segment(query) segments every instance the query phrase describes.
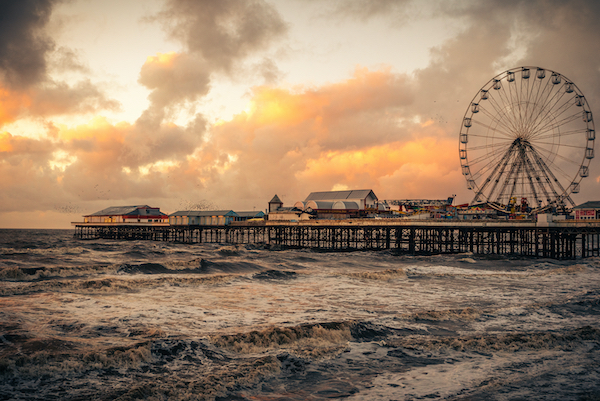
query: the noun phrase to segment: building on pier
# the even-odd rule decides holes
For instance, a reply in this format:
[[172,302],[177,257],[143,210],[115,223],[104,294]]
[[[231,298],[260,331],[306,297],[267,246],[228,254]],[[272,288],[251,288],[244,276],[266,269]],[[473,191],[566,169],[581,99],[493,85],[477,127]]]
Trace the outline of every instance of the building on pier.
[[273,198],[269,201],[268,206],[268,211],[269,213],[277,211],[279,208],[283,207],[283,203],[280,199],[276,193]]
[[334,191],[314,192],[310,193],[304,201],[299,201],[295,203],[294,207],[298,209],[314,215],[320,219],[341,219],[366,217],[370,214],[378,213],[385,210],[385,206],[378,203],[378,198],[371,189],[365,190],[354,190]]
[[279,197],[275,195],[268,204],[268,213],[267,218],[271,221],[292,221],[307,220],[313,217],[311,214],[304,212],[304,206],[300,207],[300,208],[295,205],[291,207],[284,207],[283,203]]
[[596,220],[600,219],[600,201],[589,201],[584,203],[573,208],[573,213],[576,220]]
[[228,225],[235,220],[237,215],[233,210],[199,211],[178,211],[169,215],[169,221],[170,225],[175,226],[187,225],[220,226]]
[[256,219],[264,219],[266,215],[263,211],[237,211],[236,214],[237,215],[235,221],[241,222],[242,221],[246,221]]
[[138,205],[136,206],[112,206],[89,215],[85,215],[83,224],[109,224],[113,225],[117,224],[140,225],[161,225],[168,224],[168,215],[160,211],[160,208],[155,207],[151,207],[147,205]]
[[236,212],[232,210],[218,210],[216,211],[178,211],[169,215],[169,223],[174,226],[191,226],[195,225],[210,226],[223,226],[231,224],[233,222],[240,222],[247,221],[251,219],[259,219],[264,218],[265,213],[261,211],[244,211]]

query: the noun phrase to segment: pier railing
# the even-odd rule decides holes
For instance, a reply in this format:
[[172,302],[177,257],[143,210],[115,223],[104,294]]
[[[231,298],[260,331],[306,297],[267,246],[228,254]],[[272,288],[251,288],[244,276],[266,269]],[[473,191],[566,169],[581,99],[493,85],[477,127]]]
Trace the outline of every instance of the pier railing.
[[405,225],[383,224],[372,225],[332,224],[321,223],[317,225],[255,224],[228,226],[159,226],[105,225],[97,226],[85,224],[75,226],[75,237],[83,239],[149,240],[185,243],[262,244],[290,248],[306,248],[335,251],[348,250],[390,250],[410,254],[470,253],[490,255],[507,255],[541,257],[557,259],[571,259],[600,256],[600,226],[575,227],[540,227],[530,224],[492,226],[488,225]]

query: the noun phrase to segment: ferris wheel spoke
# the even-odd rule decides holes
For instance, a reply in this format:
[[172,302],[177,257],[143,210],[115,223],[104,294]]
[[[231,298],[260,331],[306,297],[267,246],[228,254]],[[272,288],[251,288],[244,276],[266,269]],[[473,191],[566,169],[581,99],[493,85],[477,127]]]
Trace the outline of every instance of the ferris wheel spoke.
[[484,122],[477,120],[472,120],[472,124],[473,123],[479,124],[489,129],[502,134],[508,138],[512,139],[513,135],[509,133],[512,132],[512,129],[494,115],[484,108],[480,108],[480,111],[490,119],[490,123],[496,123],[496,128],[492,128],[492,126],[484,123]]
[[[571,148],[584,149],[587,147],[585,146],[581,146],[564,144],[560,144],[560,146],[569,147]],[[536,145],[547,145],[556,146],[558,145],[554,143],[542,142],[538,141],[537,140]]]
[[[537,86],[537,90],[532,90],[532,96],[530,100],[529,111],[526,124],[527,128],[529,128],[534,125],[539,113],[539,109],[544,107],[539,105],[542,103],[542,97],[549,85],[549,80],[545,80],[535,79],[533,87]],[[545,85],[541,84],[545,81]]]
[[487,173],[495,164],[505,153],[505,149],[499,149],[491,155],[487,154],[475,159],[470,161],[469,166],[472,167],[471,174],[474,178],[479,178],[486,175]]
[[494,153],[490,154],[486,154],[476,158],[470,160],[469,165],[472,169],[472,174],[476,175],[483,171],[490,166],[495,162],[501,157],[505,150],[503,149],[497,149]]
[[474,178],[478,179],[486,175],[489,170],[492,169],[496,162],[502,158],[506,151],[506,149],[498,149],[492,154],[486,154],[472,160],[470,160],[469,165],[471,169],[471,174]]
[[502,118],[497,117],[484,108],[481,108],[480,110],[482,114],[489,118],[490,121],[472,120],[472,123],[480,124],[489,129],[495,132],[500,133],[507,137],[512,139],[513,135],[511,134],[513,129],[504,122]]
[[[565,92],[560,92],[556,90],[550,99],[549,97],[542,108],[541,107],[537,116],[536,117],[537,124],[532,128],[533,130],[541,123],[548,118],[550,114],[555,108],[563,97],[565,96]],[[568,100],[564,102],[567,104]]]
[[[568,158],[555,152],[549,150],[542,147],[536,147],[536,153],[544,155],[544,159],[551,163],[557,170],[561,170],[560,166],[552,161],[553,159],[557,158],[573,166],[580,166],[581,163],[579,161]],[[565,178],[569,176],[565,173]]]
[[507,112],[503,115],[507,117],[511,127],[511,132],[518,131],[519,127],[519,119],[515,118],[518,112],[520,113],[519,106],[518,108],[519,103],[515,101],[512,97],[511,90],[511,85],[507,85],[508,87],[508,91],[503,90],[499,92],[499,97],[503,99],[504,104],[507,104],[504,108]]
[[507,138],[510,138],[513,137],[506,132],[502,130],[495,128],[491,127],[491,126],[477,120],[472,120],[472,123],[475,124],[480,125],[495,133],[498,133],[502,135]]
[[[543,119],[539,120],[537,124],[531,127],[531,132],[544,132],[545,127],[547,127],[552,121],[556,121],[559,117],[563,119],[567,118],[562,115],[568,113],[572,105],[570,105],[568,99],[561,106],[556,109],[554,113],[550,114],[550,111],[545,115]],[[577,118],[577,113],[573,114],[574,118]]]
[[581,118],[581,116],[580,112],[575,113],[577,114],[573,114],[565,117],[561,120],[557,121],[555,121],[552,123],[547,123],[542,127],[540,127],[537,131],[537,135],[556,129],[571,122],[575,121],[580,118]]
[[523,117],[521,121],[521,125],[524,125],[528,117],[529,113],[529,106],[531,102],[531,94],[533,89],[533,85],[530,85],[531,80],[529,78],[526,82],[525,99],[524,104]]
[[[489,116],[496,121],[506,129],[510,132],[514,131],[516,128],[512,119],[506,117],[506,106],[502,106],[496,99],[496,96],[490,95],[489,103],[492,107],[498,116],[497,118]],[[499,96],[501,101],[502,99],[499,94],[498,98]],[[501,93],[501,89],[497,91]]]
[[497,144],[482,145],[470,147],[469,150],[472,151],[480,150],[485,149],[491,149],[501,147],[505,148],[507,147],[506,143],[495,143]]
[[[506,112],[507,108],[510,104],[507,100],[504,88],[499,89],[495,90],[490,94],[489,102],[490,104],[499,116],[504,117],[506,116]],[[508,123],[512,124],[512,121],[505,118],[501,118],[501,120],[506,120],[505,123]]]
[[[469,138],[479,138],[490,139],[489,136],[476,134],[468,134]],[[512,143],[513,139],[509,139],[500,137],[494,137],[494,140],[499,141],[504,141],[504,143]]]
[[563,99],[562,95],[553,106],[539,123],[539,124],[532,128],[535,130],[539,129],[541,124],[545,122],[554,120],[566,113],[573,107],[572,99],[568,98]]
[[[536,141],[554,138],[559,138],[564,136],[568,136],[580,134],[585,134],[587,131],[587,129],[579,129],[575,130],[558,132],[553,132],[550,134],[541,136],[537,136],[533,137]],[[534,141],[530,139],[529,141],[530,143],[534,143]]]
[[545,85],[542,86],[541,81],[538,87],[537,94],[533,103],[542,107],[533,108],[530,121],[535,121],[539,116],[540,110],[546,106],[548,97],[548,92],[552,90],[552,87],[548,85],[550,85],[550,80],[545,80]]

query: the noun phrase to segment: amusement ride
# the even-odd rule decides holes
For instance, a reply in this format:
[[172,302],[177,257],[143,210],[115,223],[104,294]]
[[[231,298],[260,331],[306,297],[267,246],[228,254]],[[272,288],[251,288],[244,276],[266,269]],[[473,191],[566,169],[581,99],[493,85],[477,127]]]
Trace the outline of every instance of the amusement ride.
[[492,208],[502,211],[518,206],[524,212],[531,214],[554,210],[564,210],[575,205],[570,194],[579,193],[581,180],[589,175],[589,165],[594,156],[595,129],[591,110],[581,90],[567,77],[557,72],[538,67],[519,67],[502,72],[487,82],[472,99],[463,118],[459,138],[459,154],[462,172],[466,179],[468,188],[475,193],[472,204],[486,203]]

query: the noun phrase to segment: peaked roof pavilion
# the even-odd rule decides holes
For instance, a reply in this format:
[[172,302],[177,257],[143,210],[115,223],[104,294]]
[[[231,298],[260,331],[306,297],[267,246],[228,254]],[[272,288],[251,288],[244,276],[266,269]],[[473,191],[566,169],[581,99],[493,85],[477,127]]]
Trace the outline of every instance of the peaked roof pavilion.
[[355,190],[335,191],[313,192],[309,194],[305,201],[309,201],[314,200],[314,201],[325,200],[335,200],[358,199],[366,199],[370,194],[374,199],[378,199],[371,189],[366,190]]
[[113,206],[83,217],[96,216],[124,216],[128,215],[133,216],[166,216],[166,214],[160,211],[160,208],[154,208],[147,205],[138,205],[136,206]]

